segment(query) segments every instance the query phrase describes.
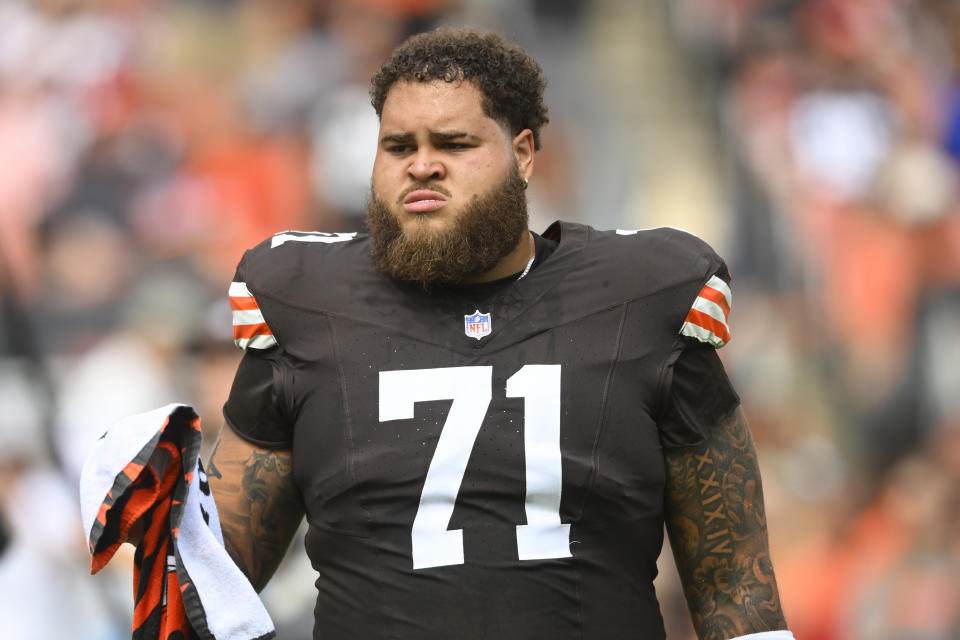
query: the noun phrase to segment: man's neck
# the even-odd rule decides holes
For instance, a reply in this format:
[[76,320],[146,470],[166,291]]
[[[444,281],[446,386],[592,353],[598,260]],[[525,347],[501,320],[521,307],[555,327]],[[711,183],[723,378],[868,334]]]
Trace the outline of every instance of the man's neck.
[[491,270],[464,280],[464,284],[473,284],[493,281],[523,272],[530,260],[535,254],[535,243],[532,235],[529,230],[525,229],[517,245]]

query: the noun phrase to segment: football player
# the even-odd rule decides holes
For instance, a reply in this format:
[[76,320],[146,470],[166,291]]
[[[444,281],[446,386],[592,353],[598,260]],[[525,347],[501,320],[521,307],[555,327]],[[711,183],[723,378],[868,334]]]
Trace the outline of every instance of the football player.
[[528,230],[525,194],[547,118],[541,69],[525,52],[492,33],[440,30],[412,37],[397,49],[372,79],[371,97],[381,125],[368,205],[369,235],[285,231],[244,254],[230,289],[236,342],[246,350],[224,409],[226,422],[207,466],[228,550],[258,590],[270,579],[304,516],[308,524],[305,545],[316,574],[315,638],[663,639],[664,628],[653,584],[666,525],[696,631],[701,638],[789,638],[769,554],[760,479],[750,430],[715,350],[729,341],[730,277],[723,260],[703,241],[680,230],[608,231],[559,221],[539,235]]

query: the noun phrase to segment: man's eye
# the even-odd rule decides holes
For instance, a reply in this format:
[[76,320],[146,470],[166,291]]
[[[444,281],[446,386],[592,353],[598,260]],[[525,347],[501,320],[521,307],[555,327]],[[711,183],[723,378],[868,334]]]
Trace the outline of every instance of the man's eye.
[[386,151],[393,154],[402,154],[409,153],[413,148],[409,145],[391,145],[386,147]]
[[442,145],[443,148],[449,150],[461,150],[469,148],[469,145],[461,143],[449,142]]

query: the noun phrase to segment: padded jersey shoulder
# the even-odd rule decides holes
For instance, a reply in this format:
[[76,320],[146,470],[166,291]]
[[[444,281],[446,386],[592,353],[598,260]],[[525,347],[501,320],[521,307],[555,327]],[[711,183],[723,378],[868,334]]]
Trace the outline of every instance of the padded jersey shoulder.
[[346,269],[355,268],[367,261],[368,244],[366,235],[354,233],[297,232],[288,231],[272,236],[246,252],[240,261],[234,281],[243,281],[255,296],[263,295],[294,300],[316,293],[315,284],[317,280],[336,279],[338,274],[344,274]]
[[[346,316],[357,322],[374,322],[397,313],[404,314],[403,326],[412,327],[434,301],[429,297],[396,286],[374,270],[369,255],[369,238],[362,234],[342,234],[286,232],[270,238],[244,254],[231,287],[235,339],[242,348],[270,348],[280,342],[290,348],[303,341],[303,329],[317,313]],[[704,285],[718,274],[724,284],[730,279],[722,259],[703,241],[690,233],[670,228],[630,231],[600,231],[585,225],[563,222],[552,225],[543,236],[558,240],[557,250],[520,284],[525,305],[533,308],[544,303],[551,308],[547,318],[533,311],[538,331],[624,303],[640,300],[662,319],[664,330],[678,334]],[[522,332],[503,336],[512,341],[522,339]],[[698,340],[712,339],[709,329]]]
[[[562,223],[550,227],[544,235],[549,238],[560,239],[562,248],[565,236],[575,244],[580,254],[579,264],[567,275],[568,290],[582,299],[582,304],[599,308],[625,302],[654,303],[650,313],[657,313],[674,331],[720,347],[730,337],[717,325],[715,333],[704,331],[695,337],[685,326],[689,319],[691,308],[708,305],[699,299],[708,283],[712,284],[710,296],[720,302],[708,310],[725,324],[732,298],[729,289],[730,275],[725,263],[710,245],[695,235],[682,230],[666,227],[652,229],[601,231],[582,225]],[[724,338],[716,339],[717,334],[722,334]]]
[[[680,336],[721,349],[730,339],[729,316],[733,301],[730,285],[731,275],[725,262],[710,245],[695,235],[686,231],[667,227],[638,233],[645,233],[650,241],[656,244],[662,244],[665,252],[664,261],[668,264],[676,261],[677,276],[690,279],[690,284],[695,285],[695,296],[679,311],[684,315],[680,328]],[[621,230],[620,235],[630,235]]]
[[276,314],[286,308],[299,308],[321,310],[327,306],[331,291],[341,291],[344,280],[354,278],[369,268],[367,236],[361,234],[287,231],[272,236],[244,253],[239,263],[230,287],[230,301],[233,312],[234,340],[240,348],[267,349],[277,345],[279,336],[275,331],[282,323]]
[[714,273],[724,262],[708,243],[690,232],[670,227],[660,227],[651,229],[609,230],[605,231],[593,230],[590,239],[593,251],[611,261],[611,266],[619,272],[633,276],[633,284],[643,284],[643,289],[638,293],[649,293],[651,289],[674,286],[679,282],[704,280]]

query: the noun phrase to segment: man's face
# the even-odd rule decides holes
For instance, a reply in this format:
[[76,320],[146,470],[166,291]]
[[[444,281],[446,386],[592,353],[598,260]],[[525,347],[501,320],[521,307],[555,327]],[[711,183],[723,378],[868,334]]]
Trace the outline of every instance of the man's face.
[[440,81],[421,83],[403,81],[390,89],[382,111],[379,144],[373,172],[371,201],[368,206],[368,221],[374,241],[374,259],[378,268],[395,277],[428,285],[437,282],[457,282],[491,269],[498,261],[517,247],[526,229],[526,211],[522,179],[532,166],[532,134],[527,130],[512,138],[506,128],[482,112],[480,91],[470,82],[449,83]]

